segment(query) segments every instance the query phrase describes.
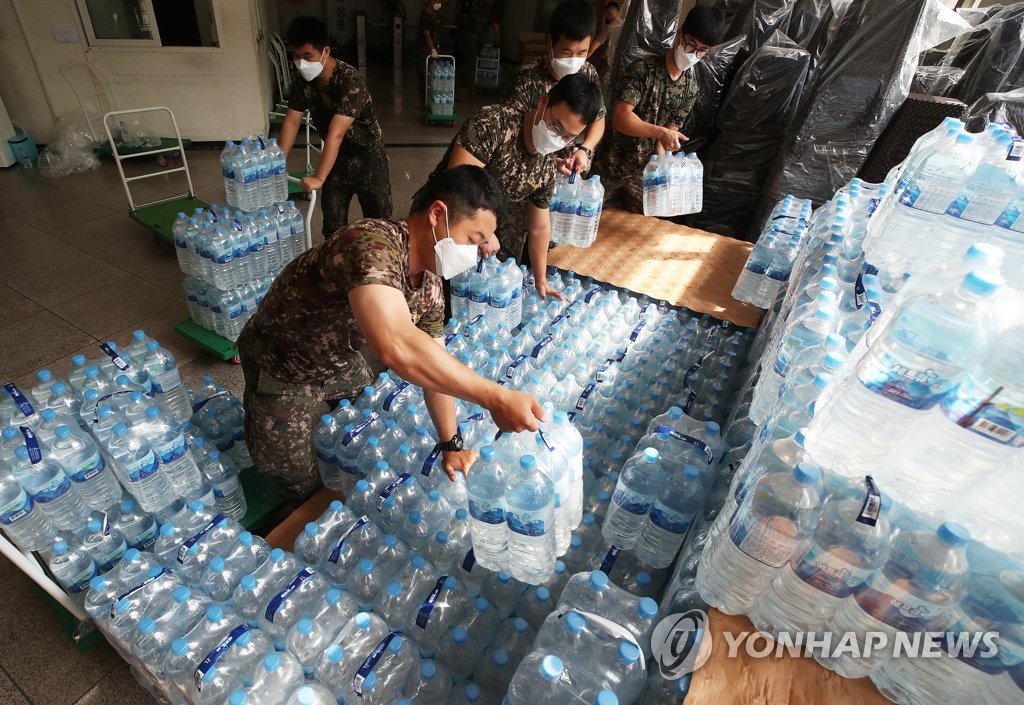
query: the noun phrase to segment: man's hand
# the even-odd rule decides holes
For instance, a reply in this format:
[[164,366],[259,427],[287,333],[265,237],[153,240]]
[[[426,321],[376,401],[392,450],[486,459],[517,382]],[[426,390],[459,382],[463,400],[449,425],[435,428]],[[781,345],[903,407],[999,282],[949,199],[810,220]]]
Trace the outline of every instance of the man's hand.
[[546,299],[549,295],[559,300],[563,298],[560,292],[548,285],[548,283],[545,277],[535,277],[535,286],[538,293],[542,299]]
[[431,51],[431,57],[436,58],[437,58],[438,54],[438,52],[436,48],[432,48]]
[[308,176],[301,179],[300,184],[303,189],[306,193],[310,193],[322,187],[324,181],[314,175],[315,176]]
[[492,235],[479,244],[479,249],[483,258],[485,259],[498,253],[500,249],[500,242],[496,235]]
[[442,457],[443,461],[443,468],[450,481],[455,482],[456,472],[460,472],[466,477],[470,468],[478,458],[479,454],[475,451],[467,448],[460,451],[443,451]]
[[503,432],[521,432],[527,430],[535,432],[538,428],[538,420],[543,419],[543,410],[538,400],[528,394],[509,389],[503,388],[487,406],[495,425]]
[[586,174],[589,170],[591,165],[590,160],[586,152],[581,149],[577,149],[570,157],[555,162],[559,172],[568,177],[574,171],[581,175]]
[[672,151],[679,151],[682,143],[688,141],[688,137],[679,131],[664,127],[659,127],[658,130],[657,140],[665,150]]

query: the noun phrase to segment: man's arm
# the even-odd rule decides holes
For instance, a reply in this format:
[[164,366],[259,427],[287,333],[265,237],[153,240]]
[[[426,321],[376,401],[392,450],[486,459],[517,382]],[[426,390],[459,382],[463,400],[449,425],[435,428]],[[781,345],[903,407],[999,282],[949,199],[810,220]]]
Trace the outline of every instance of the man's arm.
[[[592,161],[586,152],[577,148],[569,158],[559,165],[559,169],[566,177],[573,171],[583,174],[590,170]],[[579,146],[588,148],[592,154],[604,136],[606,121],[603,116],[591,123],[583,133],[583,140]]]
[[279,145],[286,156],[294,145],[298,132],[300,128],[304,113],[295,109],[289,108],[286,113],[280,129],[279,141]]
[[392,287],[379,284],[369,284],[354,288],[349,293],[349,299],[357,322],[367,342],[381,361],[411,383],[440,394],[449,394],[487,408],[499,429],[509,432],[535,431],[543,412],[537,400],[529,395],[507,389],[476,374],[437,345],[429,335],[412,324],[409,309],[402,292]]
[[[438,435],[439,441],[444,442],[452,438],[458,430],[455,412],[455,398],[449,395],[429,390],[424,390],[424,401]],[[443,468],[450,480],[454,481],[456,471],[466,474],[479,455],[472,449],[467,448],[460,451],[443,451]],[[444,349],[444,342],[442,337],[433,339]]]
[[527,224],[528,228],[527,243],[531,263],[534,273],[537,292],[543,297],[550,296],[561,299],[560,293],[549,286],[546,279],[548,246],[550,242],[550,210],[542,208],[531,202],[527,202]]
[[345,135],[354,122],[354,118],[337,114],[332,117],[329,127],[328,133],[324,140],[323,150],[314,176],[302,179],[302,185],[305,191],[309,192],[321,187],[333,168],[343,140]]
[[665,127],[654,125],[643,120],[635,113],[635,105],[618,99],[613,106],[612,119],[612,125],[614,129],[621,133],[631,137],[656,139],[663,148],[678,151],[681,142],[687,139],[685,135],[670,127]]

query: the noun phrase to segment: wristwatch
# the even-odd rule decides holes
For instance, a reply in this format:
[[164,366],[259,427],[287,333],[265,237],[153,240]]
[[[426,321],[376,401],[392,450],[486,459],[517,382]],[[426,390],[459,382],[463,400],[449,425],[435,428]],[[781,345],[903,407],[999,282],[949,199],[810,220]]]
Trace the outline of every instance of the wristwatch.
[[456,432],[454,436],[449,440],[438,444],[438,449],[442,451],[453,452],[457,452],[464,449],[464,442],[463,438],[459,432]]
[[590,148],[582,144],[577,147],[577,150],[582,150],[588,156],[588,160],[592,161],[594,156],[594,151]]

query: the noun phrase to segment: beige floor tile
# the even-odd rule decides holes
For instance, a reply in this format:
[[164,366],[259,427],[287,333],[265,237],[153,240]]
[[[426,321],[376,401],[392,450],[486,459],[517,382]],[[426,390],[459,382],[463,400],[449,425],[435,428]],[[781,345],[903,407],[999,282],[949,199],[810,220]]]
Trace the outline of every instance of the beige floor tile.
[[134,678],[128,665],[123,663],[117,665],[105,676],[72,705],[153,705],[157,702]]
[[101,218],[55,231],[53,236],[89,253],[119,244],[127,240],[137,239],[150,235],[150,231],[144,226],[124,214],[112,213]]
[[30,373],[56,359],[66,355],[71,355],[74,351],[96,341],[93,337],[49,311],[41,310],[0,327],[0,378],[4,381]]
[[87,293],[128,276],[128,272],[86,253],[76,253],[72,256],[46,266],[10,279],[7,284],[13,289],[44,307],[49,308]]
[[149,337],[157,341],[175,357],[180,368],[207,354],[198,344],[174,330],[175,325],[190,317],[183,296],[179,303],[151,317],[137,321],[110,337],[120,345],[129,343],[133,330],[143,329]]
[[71,197],[66,202],[49,204],[37,209],[20,213],[16,215],[19,220],[48,233],[65,228],[72,227],[89,221],[98,219],[111,214],[110,209],[88,200],[75,197]]
[[136,275],[141,279],[156,285],[175,295],[183,294],[182,284],[183,276],[176,257],[172,260],[164,261],[155,266],[140,272]]
[[154,285],[131,276],[100,288],[76,299],[55,306],[54,310],[59,316],[98,339],[103,340],[138,322],[170,308],[179,302],[179,298]]
[[10,287],[0,284],[0,327],[19,321],[29,315],[41,311],[41,306]]
[[102,191],[91,194],[86,197],[89,201],[100,205],[115,213],[126,214],[129,212],[129,203],[123,187],[118,183],[116,187],[111,187]]
[[37,231],[35,236],[3,244],[3,267],[0,267],[0,282],[4,282],[26,273],[42,269],[59,261],[82,254],[82,251],[49,235]]
[[116,244],[99,249],[92,253],[98,258],[134,274],[170,262],[176,262],[176,255],[172,244],[147,229],[139,227],[137,236],[125,239]]

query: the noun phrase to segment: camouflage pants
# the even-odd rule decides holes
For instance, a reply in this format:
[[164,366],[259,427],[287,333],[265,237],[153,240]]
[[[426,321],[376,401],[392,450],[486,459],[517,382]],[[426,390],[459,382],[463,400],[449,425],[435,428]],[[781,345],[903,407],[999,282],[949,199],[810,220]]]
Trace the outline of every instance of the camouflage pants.
[[347,170],[343,178],[337,178],[333,170],[322,187],[321,199],[323,216],[323,236],[325,240],[349,223],[349,208],[353,196],[357,197],[364,218],[390,219],[392,215],[392,197],[388,171],[387,157],[383,156],[383,170],[375,169],[366,174],[365,180],[359,181],[353,178],[352,172]]
[[328,385],[285,383],[264,372],[240,350],[245,383],[243,403],[245,410],[245,435],[251,456],[259,472],[274,477],[285,500],[304,500],[322,487],[313,444],[313,434],[323,414],[329,413],[341,398],[354,397],[355,393],[351,389],[340,390]]
[[500,250],[497,256],[503,261],[513,257],[519,264],[528,263],[528,249],[526,245],[528,237],[527,222],[527,201],[508,204],[506,216],[498,226],[496,232],[500,245]]
[[600,175],[602,184],[605,188],[605,203],[614,205],[636,213],[643,214],[642,174],[648,159],[642,151],[643,147],[630,148],[619,145],[611,146],[604,143],[614,141],[614,137],[602,142],[597,151],[591,173]]

